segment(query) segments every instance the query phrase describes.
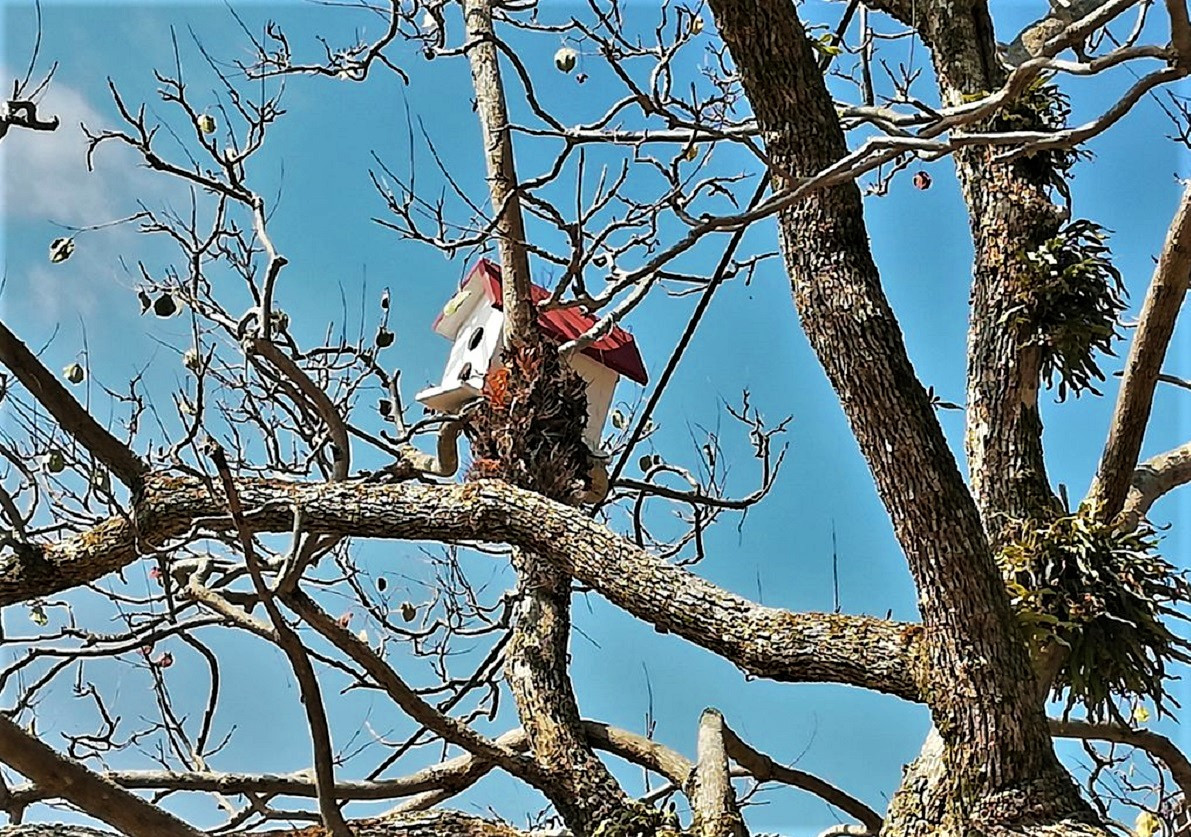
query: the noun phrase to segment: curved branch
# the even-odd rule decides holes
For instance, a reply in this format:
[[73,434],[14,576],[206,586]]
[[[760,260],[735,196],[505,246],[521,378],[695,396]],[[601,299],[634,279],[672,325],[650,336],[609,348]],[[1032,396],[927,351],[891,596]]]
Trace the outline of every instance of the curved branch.
[[882,816],[861,801],[842,790],[811,774],[779,764],[767,755],[755,749],[745,742],[725,723],[724,728],[725,746],[730,757],[759,781],[775,781],[805,790],[818,796],[831,805],[859,821],[864,828],[865,833],[878,833],[883,825]]
[[319,388],[299,366],[270,340],[265,338],[255,338],[250,343],[252,351],[263,356],[280,372],[293,383],[309,400],[326,425],[332,444],[332,479],[345,480],[350,468],[350,444],[343,420],[335,406],[323,390]]
[[[296,483],[277,480],[236,480],[247,526],[254,531],[291,532],[296,509],[308,533],[373,538],[503,542],[532,550],[635,616],[725,657],[750,675],[790,682],[837,682],[880,691],[917,701],[925,664],[920,655],[922,632],[918,626],[864,616],[791,612],[759,605],[655,557],[575,509],[498,481],[484,480],[461,485],[337,483]],[[185,535],[196,520],[222,532],[230,529],[221,498],[212,498],[201,479],[156,475],[148,476],[133,519],[113,518],[84,533],[50,544],[41,544],[0,558],[0,606],[15,603],[93,581],[138,559],[143,550]]]
[[1120,516],[1121,525],[1127,528],[1133,528],[1159,498],[1181,485],[1191,482],[1191,441],[1173,449],[1157,455],[1143,463],[1133,472],[1132,483]]
[[1093,723],[1081,721],[1065,721],[1050,719],[1052,736],[1085,740],[1098,740],[1129,745],[1144,750],[1165,763],[1175,782],[1179,787],[1185,799],[1191,799],[1191,760],[1166,736],[1145,729],[1135,729],[1112,723]]

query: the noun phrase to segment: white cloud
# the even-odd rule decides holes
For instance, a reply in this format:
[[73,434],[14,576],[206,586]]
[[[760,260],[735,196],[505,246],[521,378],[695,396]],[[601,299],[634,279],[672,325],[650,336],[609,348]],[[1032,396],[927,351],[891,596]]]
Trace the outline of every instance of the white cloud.
[[85,124],[93,131],[109,125],[110,120],[99,113],[80,91],[53,80],[37,108],[41,117],[57,116],[61,123],[53,132],[35,132],[13,129],[0,142],[0,179],[3,183],[3,218],[13,220],[46,220],[78,226],[107,222],[135,210],[133,198],[156,188],[150,173],[138,168],[136,159],[129,149],[117,149],[114,142],[96,152],[96,170],[88,172],[86,166],[86,139],[79,123]]

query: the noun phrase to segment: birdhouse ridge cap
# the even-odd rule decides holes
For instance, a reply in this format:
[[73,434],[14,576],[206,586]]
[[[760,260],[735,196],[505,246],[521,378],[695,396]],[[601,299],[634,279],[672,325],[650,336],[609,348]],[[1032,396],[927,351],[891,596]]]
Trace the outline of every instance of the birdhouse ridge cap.
[[[608,333],[584,349],[583,353],[609,369],[642,385],[648,383],[648,375],[633,336],[619,326],[613,326]],[[595,318],[577,308],[563,308],[538,312],[538,323],[546,332],[565,341],[578,338],[596,323]],[[488,303],[498,310],[503,307],[501,272],[500,267],[487,258],[481,258],[468,273],[458,287],[461,293],[474,283],[479,282]],[[549,298],[551,292],[533,282],[531,289],[533,302],[537,303]],[[449,314],[445,311],[439,314],[434,323],[434,330],[451,338],[440,326]]]

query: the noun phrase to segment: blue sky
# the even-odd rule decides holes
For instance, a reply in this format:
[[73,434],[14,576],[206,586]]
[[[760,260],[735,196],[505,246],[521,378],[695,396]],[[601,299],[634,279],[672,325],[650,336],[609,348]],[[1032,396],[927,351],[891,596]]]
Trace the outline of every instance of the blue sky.
[[[222,4],[45,3],[44,56],[63,62],[42,107],[64,119],[57,134],[10,134],[1,145],[5,278],[2,317],[57,370],[89,348],[90,398],[103,405],[99,384],[118,387],[144,368],[147,389],[163,400],[186,383],[178,355],[190,344],[189,322],[139,317],[130,266],[140,260],[156,275],[176,257],[167,244],[121,227],[80,236],[75,257],[60,266],[47,263],[46,246],[67,225],[94,224],[130,215],[139,199],[154,207],[180,200],[177,186],[136,166],[122,149],[100,148],[94,173],[85,172],[80,120],[93,129],[118,125],[105,80],[109,75],[129,102],[173,120],[156,95],[152,69],[172,66],[169,26],[176,26],[191,90],[198,102],[215,103],[215,86],[186,32],[189,26],[219,60],[250,59],[249,46]],[[748,448],[721,412],[745,387],[771,423],[792,414],[786,464],[774,493],[739,526],[729,519],[712,532],[699,573],[728,588],[783,608],[830,610],[832,530],[838,542],[841,604],[845,611],[916,619],[913,588],[888,522],[834,397],[800,331],[781,264],[771,260],[748,286],[730,283],[721,291],[659,409],[656,450],[677,464],[693,464],[692,440],[719,424],[737,457]],[[277,203],[269,230],[288,259],[278,298],[302,334],[318,335],[331,323],[372,333],[380,288],[392,288],[397,341],[384,362],[402,367],[406,399],[438,376],[449,345],[429,327],[467,264],[398,238],[370,220],[386,212],[367,176],[372,152],[402,172],[410,156],[405,109],[422,122],[450,170],[474,199],[483,196],[483,169],[466,65],[461,59],[426,61],[411,51],[401,63],[412,75],[409,87],[381,72],[361,86],[327,79],[290,78],[282,103],[287,111],[252,166],[253,183]],[[656,737],[691,756],[697,717],[705,706],[718,706],[738,732],[771,755],[836,783],[880,810],[920,744],[928,723],[923,708],[844,687],[750,682],[724,661],[630,619],[591,594],[575,598],[574,669],[583,715],[641,732],[651,701]],[[935,186],[921,193],[902,176],[888,195],[865,203],[873,248],[920,377],[948,400],[962,401],[971,240],[950,162],[930,164]],[[1096,160],[1079,164],[1073,186],[1076,214],[1105,224],[1137,310],[1188,167],[1154,101],[1146,99],[1115,129],[1091,144]],[[216,726],[236,733],[212,766],[226,770],[296,770],[310,765],[301,709],[283,657],[242,636],[210,634],[224,656],[224,702]],[[1112,402],[1089,397],[1058,404],[1044,395],[1049,473],[1079,499],[1093,472]],[[317,32],[333,44],[378,34],[377,24],[346,11],[301,4],[236,4],[251,29],[270,17],[282,22],[297,52],[318,55]],[[518,39],[520,54],[566,122],[591,118],[609,98],[607,73],[585,58],[591,79],[580,89],[550,65],[557,38]],[[753,830],[812,834],[835,820],[819,800],[789,789],[771,789],[748,814]],[[652,375],[659,373],[694,301],[656,296],[628,320]],[[409,727],[379,699],[356,692],[338,698],[339,679],[326,676],[336,743],[343,746],[363,728],[394,739]],[[428,566],[414,544],[358,545],[359,563],[398,582],[396,597],[424,601]],[[152,714],[145,671],[128,661],[91,668],[87,674],[121,700],[129,724]],[[495,774],[454,804],[468,811],[492,808],[514,820],[542,806],[538,796]],[[1191,423],[1175,392],[1162,388],[1145,453],[1161,451],[1189,438]],[[31,3],[4,3],[4,76],[23,70],[31,40]],[[42,731],[92,729],[92,709],[63,686],[39,709]],[[175,645],[179,662],[165,677],[181,702],[197,712],[206,681],[202,661]],[[1085,120],[1133,80],[1126,72],[1107,80],[1072,85],[1076,121]],[[1043,3],[997,2],[994,15],[1003,40],[1043,11]],[[511,581],[502,559],[468,557],[468,570],[498,593]],[[1186,326],[1176,336],[1166,370],[1191,375]],[[415,151],[420,186],[436,195],[441,184],[421,144]],[[522,177],[535,173],[545,158],[525,142],[517,147]],[[773,224],[761,223],[745,241],[755,251],[775,248]],[[1159,521],[1185,520],[1186,501],[1175,495],[1154,512]],[[941,418],[957,456],[962,454],[962,417],[946,412]],[[1185,534],[1167,531],[1164,552],[1185,566]],[[9,608],[4,623],[25,636],[33,631],[22,608]],[[751,491],[752,463],[737,464],[729,488]],[[716,250],[703,248],[683,267],[708,274]],[[807,2],[807,19],[834,19],[841,6]],[[714,164],[721,172],[747,165],[741,154],[726,152]],[[359,776],[379,758],[375,749],[342,770]],[[632,3],[629,9],[637,26],[652,19],[651,3]],[[207,817],[212,808],[190,800],[174,803],[180,812]],[[582,4],[550,1],[549,14],[580,13]],[[506,700],[493,733],[516,723]],[[85,596],[73,596],[80,614],[101,618]],[[415,682],[428,682],[425,671],[397,658]],[[639,770],[616,768],[631,789],[639,786]],[[617,397],[631,404],[641,393],[623,382]],[[415,752],[399,773],[437,758]],[[147,583],[138,567],[128,573],[131,587]],[[1167,731],[1191,745],[1178,727]]]

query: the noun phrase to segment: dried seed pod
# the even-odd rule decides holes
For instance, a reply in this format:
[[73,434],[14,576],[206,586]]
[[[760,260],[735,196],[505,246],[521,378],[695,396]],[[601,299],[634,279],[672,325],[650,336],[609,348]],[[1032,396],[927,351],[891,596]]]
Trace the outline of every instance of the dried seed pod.
[[85,379],[86,375],[85,369],[78,363],[72,363],[63,368],[63,375],[68,382],[76,385],[80,383]]
[[175,314],[179,309],[177,302],[169,292],[163,292],[153,304],[154,313],[159,317],[163,318],[167,318]]
[[72,255],[75,246],[73,238],[67,237],[62,237],[52,240],[49,250],[49,256],[51,263],[60,263],[65,261]]
[[562,47],[554,54],[554,62],[558,70],[564,73],[569,73],[576,67],[578,54],[575,50],[569,47]]
[[57,474],[65,470],[65,459],[63,453],[57,449],[53,449],[46,454],[43,461],[43,467],[50,473]]

